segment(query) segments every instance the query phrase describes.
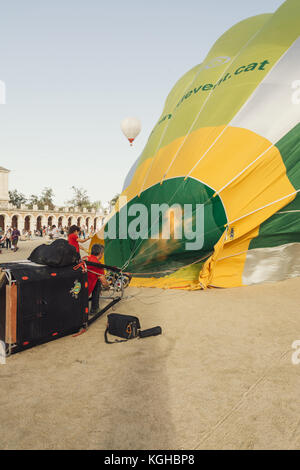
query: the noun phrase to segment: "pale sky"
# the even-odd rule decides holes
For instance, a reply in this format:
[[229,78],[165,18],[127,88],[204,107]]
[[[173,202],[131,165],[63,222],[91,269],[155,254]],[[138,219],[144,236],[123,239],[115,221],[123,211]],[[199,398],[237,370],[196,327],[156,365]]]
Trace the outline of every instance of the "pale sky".
[[[238,21],[257,14],[273,12],[282,4],[282,0],[252,0],[248,3],[237,0],[126,0],[50,0],[0,0],[0,80],[6,82],[6,105],[0,105],[0,165],[10,169],[10,189],[17,189],[26,195],[39,194],[45,186],[52,187],[56,196],[55,201],[59,205],[71,198],[73,185],[87,189],[91,200],[100,200],[104,203],[120,192],[128,170],[144,148],[150,133],[161,113],[168,93],[179,78],[191,68],[202,61],[217,38]],[[142,131],[131,149],[120,129],[120,121],[127,116],[136,116],[142,121]]]

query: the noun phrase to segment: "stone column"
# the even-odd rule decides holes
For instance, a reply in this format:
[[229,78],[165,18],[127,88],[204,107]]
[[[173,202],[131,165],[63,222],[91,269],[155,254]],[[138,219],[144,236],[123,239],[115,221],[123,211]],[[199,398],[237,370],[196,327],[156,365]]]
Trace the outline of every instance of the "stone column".
[[24,217],[20,215],[19,217],[18,215],[18,229],[20,232],[22,236],[22,231],[24,230],[25,226],[25,221]]
[[42,215],[41,218],[41,227],[42,227],[46,226],[47,228],[47,222],[48,220],[46,216],[44,215]]
[[4,216],[4,228],[5,232],[8,226],[10,229],[11,225],[11,217],[7,214],[3,214]]
[[62,216],[62,220],[61,224],[62,222],[62,227],[64,227],[68,225],[68,220],[66,216]]

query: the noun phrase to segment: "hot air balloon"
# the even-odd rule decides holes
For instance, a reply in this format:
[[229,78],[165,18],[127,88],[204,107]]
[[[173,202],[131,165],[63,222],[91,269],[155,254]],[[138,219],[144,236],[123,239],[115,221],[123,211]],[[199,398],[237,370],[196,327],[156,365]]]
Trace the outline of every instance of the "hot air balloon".
[[141,130],[141,123],[139,119],[131,117],[128,117],[121,121],[121,128],[123,133],[130,143],[131,147],[133,143],[135,139],[139,134]]
[[149,137],[146,147],[127,175],[121,196],[102,231],[96,235],[92,243],[103,240],[105,244],[105,263],[120,267],[133,274],[132,284],[138,286],[197,289],[209,286],[232,287],[279,280],[300,275],[300,108],[298,103],[300,68],[300,0],[287,0],[275,13],[256,16],[243,20],[231,28],[216,41],[204,61],[186,73],[176,84],[168,96],[161,116]]

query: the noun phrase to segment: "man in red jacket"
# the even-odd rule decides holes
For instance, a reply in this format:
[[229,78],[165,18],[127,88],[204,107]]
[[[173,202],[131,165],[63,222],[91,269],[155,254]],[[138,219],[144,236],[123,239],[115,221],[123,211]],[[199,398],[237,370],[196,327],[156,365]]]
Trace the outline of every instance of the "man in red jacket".
[[[97,267],[93,266],[88,266],[88,295],[90,296],[92,293],[92,303],[90,313],[94,314],[98,312],[99,308],[99,300],[102,286],[106,288],[110,286],[109,285],[106,279],[104,270],[101,266]],[[88,258],[88,261],[95,263],[99,263],[103,255],[104,251],[103,245],[99,244],[94,244],[92,247],[91,254]],[[89,271],[94,271],[90,273]]]

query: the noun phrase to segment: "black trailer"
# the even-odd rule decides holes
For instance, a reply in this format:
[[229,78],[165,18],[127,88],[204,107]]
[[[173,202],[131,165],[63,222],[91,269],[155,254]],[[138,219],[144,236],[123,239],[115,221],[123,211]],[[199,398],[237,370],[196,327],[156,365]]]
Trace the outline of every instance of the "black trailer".
[[100,312],[91,317],[89,313],[88,284],[87,270],[93,268],[87,266],[88,262],[82,261],[80,265],[55,268],[37,264],[27,260],[0,264],[0,340],[5,343],[7,355],[26,349],[39,344],[54,340],[66,335],[74,333],[86,328],[115,304],[120,301],[123,295],[124,287],[123,279],[128,283],[118,268],[106,266],[108,274],[114,281],[109,292],[100,298]]

